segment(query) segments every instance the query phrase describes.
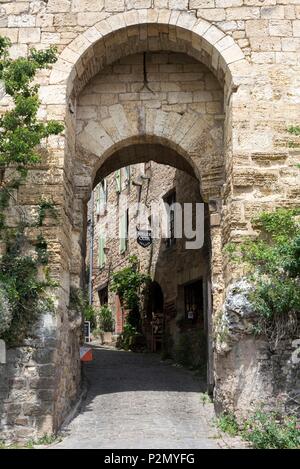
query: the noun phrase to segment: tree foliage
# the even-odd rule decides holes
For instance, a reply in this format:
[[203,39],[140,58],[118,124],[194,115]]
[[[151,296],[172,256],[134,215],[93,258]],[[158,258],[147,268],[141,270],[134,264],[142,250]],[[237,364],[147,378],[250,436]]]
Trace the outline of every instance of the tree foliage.
[[258,322],[254,329],[258,333],[265,333],[275,342],[289,334],[293,334],[298,323],[297,318],[300,312],[300,229],[299,218],[300,210],[294,209],[279,208],[272,212],[263,212],[253,220],[253,224],[258,233],[257,238],[244,240],[238,247],[233,245],[227,246],[227,250],[232,253],[234,262],[242,262],[246,267],[246,273],[253,283],[254,288],[249,298],[258,314]]
[[20,57],[14,60],[8,57],[8,49],[10,44],[7,38],[0,37],[0,80],[2,81],[5,93],[10,96],[13,102],[13,108],[7,111],[0,119],[0,169],[4,169],[11,165],[23,174],[28,165],[34,164],[40,162],[40,156],[36,148],[44,138],[54,134],[56,135],[62,132],[63,126],[59,122],[51,121],[45,123],[38,120],[37,115],[39,109],[40,103],[38,95],[39,86],[33,82],[37,72],[56,61],[56,48],[51,48],[45,51],[37,51],[33,48],[27,58]]

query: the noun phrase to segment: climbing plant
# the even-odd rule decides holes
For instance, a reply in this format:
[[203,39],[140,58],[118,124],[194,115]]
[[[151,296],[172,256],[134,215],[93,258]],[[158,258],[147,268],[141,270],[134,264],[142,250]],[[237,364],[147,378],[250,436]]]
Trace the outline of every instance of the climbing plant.
[[140,336],[139,332],[141,327],[141,321],[140,310],[142,297],[147,286],[151,280],[149,276],[139,271],[139,262],[137,256],[131,256],[129,259],[129,265],[118,271],[112,274],[111,290],[116,292],[119,296],[122,306],[129,311],[126,317],[126,322],[123,333],[121,336],[119,345],[126,348],[130,343],[132,346],[136,338]]
[[279,208],[272,212],[263,212],[253,220],[253,225],[259,234],[253,239],[246,239],[239,246],[233,245],[227,245],[227,250],[231,255],[234,262],[243,263],[246,267],[246,275],[252,281],[254,288],[249,298],[257,314],[258,321],[253,330],[258,334],[264,333],[276,345],[278,340],[294,333],[298,325],[297,317],[300,313],[300,225],[299,221],[300,209]]
[[121,301],[125,308],[132,310],[139,310],[140,304],[140,299],[143,291],[150,281],[151,280],[149,276],[139,271],[138,264],[138,258],[135,256],[131,256],[129,259],[129,265],[118,271],[112,274],[112,278],[111,289],[119,295]]
[[[38,118],[38,112],[40,104],[38,93],[39,87],[35,82],[37,72],[56,62],[56,50],[52,47],[44,51],[31,50],[28,56],[15,59],[9,57],[10,40],[0,36],[0,76],[2,91],[9,97],[10,103],[8,109],[0,118],[0,238],[3,254],[0,260],[0,294],[3,300],[0,310],[0,323],[5,324],[0,329],[0,336],[6,340],[9,346],[21,344],[28,335],[31,327],[42,312],[53,310],[52,300],[47,296],[47,289],[56,285],[50,280],[47,268],[48,258],[47,242],[40,232],[36,240],[31,243],[26,236],[26,229],[30,224],[21,208],[17,204],[15,194],[20,185],[24,184],[29,169],[42,161],[42,155],[40,149],[41,141],[51,135],[57,135],[63,131],[63,125],[56,121],[41,122]],[[20,215],[15,227],[6,226],[5,215],[11,200]],[[46,209],[54,209],[50,204],[40,203],[38,223],[34,225],[42,226],[46,213]],[[42,276],[39,268],[43,268]]]
[[54,203],[50,200],[45,199],[41,199],[39,206],[38,217],[37,226],[41,227],[43,224],[48,212],[55,220],[57,218],[57,214]]

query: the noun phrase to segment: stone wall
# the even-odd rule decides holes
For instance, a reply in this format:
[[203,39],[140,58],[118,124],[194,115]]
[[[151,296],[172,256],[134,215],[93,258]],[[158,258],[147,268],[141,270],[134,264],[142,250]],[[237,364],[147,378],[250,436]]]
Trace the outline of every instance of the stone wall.
[[[160,155],[180,169],[192,169],[201,183],[201,192],[210,212],[211,258],[210,263],[214,314],[221,310],[226,288],[236,273],[221,251],[225,243],[253,233],[250,218],[262,209],[299,204],[299,174],[296,164],[299,158],[299,149],[288,144],[293,139],[287,131],[287,125],[299,123],[299,66],[300,18],[298,0],[210,0],[107,0],[50,0],[46,1],[0,1],[0,34],[11,37],[11,57],[27,54],[28,47],[44,48],[51,44],[58,45],[59,59],[52,69],[40,73],[41,119],[57,118],[65,122],[66,135],[47,139],[43,165],[30,173],[28,184],[19,189],[18,202],[29,213],[36,212],[40,197],[53,198],[60,216],[57,225],[46,226],[43,233],[51,251],[51,274],[61,285],[55,294],[57,299],[56,346],[53,362],[58,372],[54,387],[59,406],[53,408],[52,417],[54,430],[60,423],[73,398],[67,386],[69,371],[62,366],[65,352],[65,364],[72,362],[72,354],[65,336],[72,327],[67,323],[70,286],[78,286],[82,283],[85,207],[96,177],[101,178],[118,167],[119,158],[123,157],[123,164],[141,162],[145,147],[130,160],[128,145],[159,145]],[[188,55],[207,67],[218,81],[223,95],[224,120],[213,119],[206,109],[203,116],[190,109],[182,114],[144,106],[143,96],[137,96],[137,111],[134,115],[121,114],[122,104],[106,105],[110,127],[104,128],[102,118],[88,128],[93,149],[80,146],[77,132],[77,97],[97,74],[124,57],[146,51],[165,51]],[[222,394],[223,380],[218,378],[223,357],[216,354],[216,382]],[[225,388],[233,397],[236,392],[235,384],[228,381]],[[233,371],[242,377],[243,368],[235,361]],[[8,103],[2,91],[0,111],[4,111]],[[19,415],[17,410],[12,415],[12,427]],[[162,97],[158,91],[157,102],[162,104]],[[151,160],[149,148],[145,158]],[[38,428],[33,420],[31,428]],[[78,367],[75,381],[79,379]],[[70,332],[70,344],[74,343]],[[224,139],[220,132],[223,126]]]

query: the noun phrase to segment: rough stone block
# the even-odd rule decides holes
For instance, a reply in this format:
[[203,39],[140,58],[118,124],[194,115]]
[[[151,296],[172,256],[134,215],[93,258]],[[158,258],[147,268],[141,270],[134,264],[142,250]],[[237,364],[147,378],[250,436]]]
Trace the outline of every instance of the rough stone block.
[[264,5],[261,9],[261,18],[274,19],[285,19],[285,13],[284,6],[282,5],[277,5],[275,6],[268,6],[264,7]]
[[292,36],[292,22],[288,20],[270,20],[269,27],[269,31],[271,36],[281,36],[283,37]]
[[209,21],[224,21],[226,17],[226,10],[223,8],[211,8],[213,9],[208,9],[198,10],[197,12],[197,16]]
[[151,0],[127,0],[127,8],[130,9],[138,9],[151,8]]
[[21,28],[19,31],[19,42],[22,43],[39,43],[41,39],[41,32],[40,28]]
[[16,43],[18,40],[18,31],[20,31],[16,28],[0,28],[0,35],[3,36],[8,37],[12,43]]
[[215,0],[190,0],[189,5],[191,10],[192,9],[199,9],[214,8],[215,4]]
[[22,44],[14,44],[9,48],[9,52],[10,56],[12,59],[16,59],[20,57],[25,57],[27,54],[28,50],[28,46],[26,44],[20,45]]
[[125,0],[105,0],[105,11],[110,12],[120,12],[125,10]]
[[35,27],[36,23],[36,16],[32,15],[24,14],[23,15],[15,16],[13,15],[8,17],[8,27],[27,28]]
[[[82,13],[91,11],[92,12],[99,12],[103,10],[104,6],[104,0],[72,0],[71,9],[71,11]],[[110,1],[113,3],[113,0]]]
[[298,37],[300,37],[300,20],[297,20],[293,21],[293,36]]
[[246,31],[246,35],[249,36],[259,37],[264,36],[268,36],[269,32],[269,24],[267,20],[257,19],[253,20],[249,20],[245,22]]
[[40,98],[42,103],[45,104],[64,104],[66,101],[65,87],[61,85],[49,85],[45,86],[41,86],[39,92]]
[[226,19],[229,20],[247,20],[256,18],[260,18],[260,9],[257,7],[250,7],[244,6],[246,7],[230,8],[226,9]]
[[59,13],[63,12],[67,12],[71,10],[71,0],[49,0],[48,3],[47,8],[48,12]]

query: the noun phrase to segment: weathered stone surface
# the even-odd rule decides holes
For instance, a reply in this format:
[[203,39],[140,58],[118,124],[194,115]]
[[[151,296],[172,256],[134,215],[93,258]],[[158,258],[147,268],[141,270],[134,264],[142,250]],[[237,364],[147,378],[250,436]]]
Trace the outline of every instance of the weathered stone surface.
[[[219,352],[229,352],[233,342],[238,341],[243,334],[251,334],[252,330],[253,322],[256,316],[252,306],[249,300],[249,295],[251,292],[253,287],[246,279],[242,279],[233,283],[232,283],[228,289],[221,316],[221,321],[217,330],[217,335],[222,338],[217,341],[217,348],[219,348]],[[223,333],[225,336],[223,340],[222,339]]]

